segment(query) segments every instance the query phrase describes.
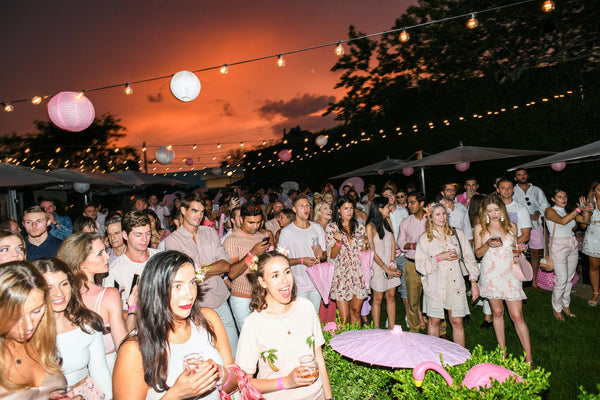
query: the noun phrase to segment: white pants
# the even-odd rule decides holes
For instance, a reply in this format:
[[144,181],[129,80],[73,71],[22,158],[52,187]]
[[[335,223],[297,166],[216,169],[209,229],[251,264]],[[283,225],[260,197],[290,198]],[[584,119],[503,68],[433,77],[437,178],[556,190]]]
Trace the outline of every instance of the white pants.
[[555,275],[554,282],[554,287],[552,293],[552,307],[555,312],[561,312],[566,307],[570,307],[570,299],[573,279],[575,274],[578,261],[578,249],[577,242],[574,236],[568,237],[554,237],[552,244],[552,258],[554,262],[554,271]]

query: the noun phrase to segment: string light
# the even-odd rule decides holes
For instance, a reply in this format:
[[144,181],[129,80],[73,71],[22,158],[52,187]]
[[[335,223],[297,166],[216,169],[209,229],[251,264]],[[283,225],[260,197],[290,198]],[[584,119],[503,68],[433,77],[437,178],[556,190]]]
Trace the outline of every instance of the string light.
[[221,144],[219,142],[217,145],[218,150],[219,149],[221,148]]
[[280,67],[284,67],[286,62],[285,61],[282,54],[279,54],[278,57],[277,62],[277,66]]
[[475,16],[475,13],[472,13],[470,18],[467,22],[467,28],[472,29],[476,28],[478,25],[478,21]]
[[125,87],[124,92],[126,95],[130,95],[133,94],[133,90],[130,84],[131,83],[126,83]]
[[81,99],[85,94],[86,91],[85,90],[81,90],[76,96],[77,99]]
[[242,142],[244,141],[240,142],[240,147],[244,147],[244,142]]
[[14,106],[10,103],[2,103],[3,108],[5,112],[13,112],[14,110]]
[[404,43],[408,41],[410,39],[410,35],[408,33],[405,28],[402,28],[402,32],[400,33],[399,38],[400,42]]
[[553,1],[549,0],[545,0],[542,6],[542,10],[545,12],[551,12],[555,9],[555,5]]
[[40,105],[43,99],[41,96],[35,96],[31,99],[31,103],[35,105]]
[[220,73],[223,74],[227,74],[229,70],[229,66],[228,64],[224,64],[224,65],[220,67]]
[[192,148],[193,150],[197,149],[197,145],[195,143]]
[[342,46],[341,42],[337,42],[337,45],[335,49],[335,54],[339,57],[343,56],[345,52],[343,45]]

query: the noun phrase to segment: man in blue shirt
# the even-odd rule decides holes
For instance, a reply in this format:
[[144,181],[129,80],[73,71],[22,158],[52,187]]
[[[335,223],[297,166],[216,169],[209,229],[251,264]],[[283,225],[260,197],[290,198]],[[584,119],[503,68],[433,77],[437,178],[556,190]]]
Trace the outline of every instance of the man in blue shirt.
[[40,202],[40,207],[44,209],[48,215],[50,220],[50,234],[58,239],[62,241],[67,237],[73,233],[73,228],[72,223],[70,218],[66,216],[59,216],[56,212],[56,207],[53,201],[48,199],[42,199]]
[[27,234],[24,238],[26,245],[28,262],[43,257],[56,257],[57,253],[62,241],[56,238],[48,233],[48,228],[50,224],[50,218],[44,209],[38,206],[34,206],[25,210],[22,222]]

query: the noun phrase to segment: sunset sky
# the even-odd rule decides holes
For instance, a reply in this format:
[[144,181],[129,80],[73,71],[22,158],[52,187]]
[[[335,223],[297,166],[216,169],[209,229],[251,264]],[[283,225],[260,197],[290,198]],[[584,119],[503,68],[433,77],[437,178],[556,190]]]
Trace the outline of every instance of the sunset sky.
[[[346,39],[350,23],[367,34],[387,30],[414,0],[301,0],[212,1],[190,0],[160,1],[156,0],[66,1],[23,0],[0,3],[0,15],[3,37],[0,41],[1,72],[0,79],[0,102],[30,98],[36,95],[49,95],[66,90],[74,91],[172,74],[181,70],[193,70],[246,60]],[[328,103],[344,93],[333,89],[339,75],[330,71],[337,58],[332,47],[285,56],[287,66],[278,69],[275,58],[231,67],[225,76],[214,70],[198,73],[203,89],[196,100],[185,104],[174,98],[169,89],[169,79],[134,85],[134,95],[125,96],[122,87],[88,93],[98,115],[108,112],[116,114],[127,128],[127,137],[118,144],[140,147],[145,139],[147,146],[175,145],[176,160],[170,167],[171,172],[182,166],[184,157],[194,157],[195,168],[216,165],[228,148],[238,148],[242,140],[248,146],[282,138],[282,130],[299,125],[304,129],[315,131],[338,124],[332,118],[320,116]],[[0,134],[32,132],[34,119],[47,120],[46,102],[38,106],[25,102],[16,104],[13,113],[0,112]],[[199,148],[179,147],[180,144],[197,144]],[[155,148],[149,147],[151,159]]]

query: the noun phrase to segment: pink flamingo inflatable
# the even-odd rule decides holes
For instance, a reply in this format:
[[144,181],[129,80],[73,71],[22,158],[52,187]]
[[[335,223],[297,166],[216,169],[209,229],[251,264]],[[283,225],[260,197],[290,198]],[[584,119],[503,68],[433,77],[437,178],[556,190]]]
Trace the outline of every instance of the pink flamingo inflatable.
[[[467,373],[462,383],[463,386],[470,388],[491,387],[491,381],[496,380],[502,383],[510,376],[516,376],[516,382],[522,382],[522,377],[504,367],[489,363],[481,363],[472,367]],[[453,379],[443,367],[431,361],[426,361],[418,364],[413,370],[413,376],[416,387],[421,387],[427,370],[433,370],[437,372],[444,378],[448,385],[453,385]]]

